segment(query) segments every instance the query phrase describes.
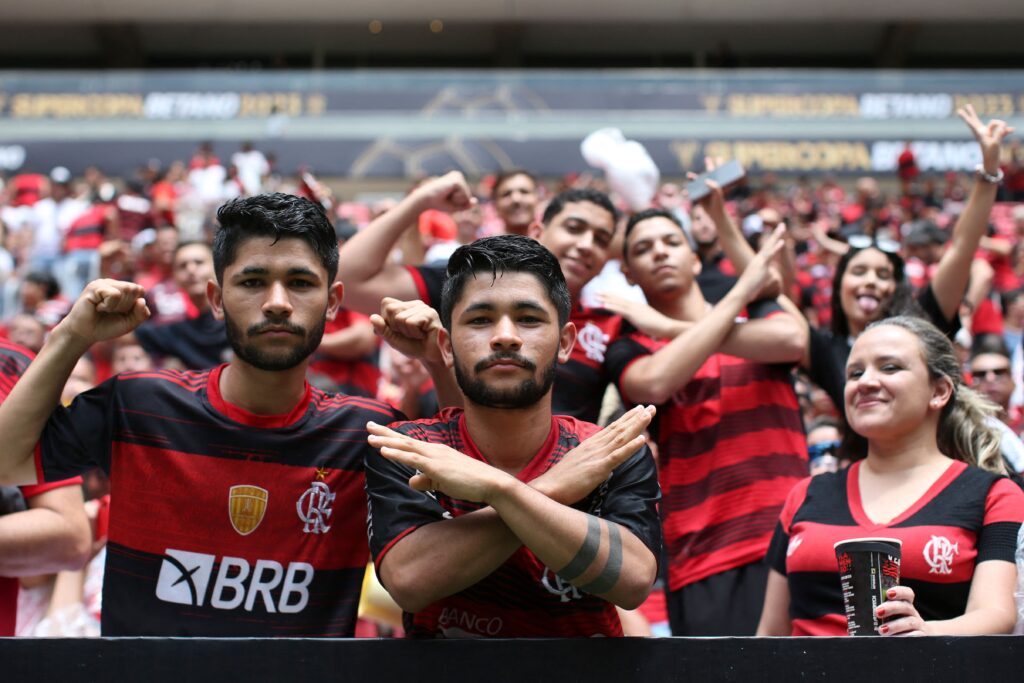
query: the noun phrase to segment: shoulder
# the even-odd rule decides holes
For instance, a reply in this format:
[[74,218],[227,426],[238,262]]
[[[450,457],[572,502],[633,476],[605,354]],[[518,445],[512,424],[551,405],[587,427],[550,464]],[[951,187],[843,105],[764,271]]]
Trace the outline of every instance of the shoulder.
[[103,383],[124,391],[139,392],[153,391],[159,389],[184,390],[195,393],[206,388],[211,370],[195,371],[188,371],[164,369],[146,371],[121,373],[112,377]]
[[602,427],[596,424],[565,415],[554,416],[560,430],[560,436],[564,439],[574,439],[578,442],[584,441],[602,430]]
[[375,399],[339,393],[328,393],[313,387],[310,399],[311,406],[318,412],[339,415],[349,418],[356,417],[364,422],[371,420],[378,423],[389,424],[404,418],[403,414],[389,405]]
[[624,322],[621,316],[606,309],[581,306],[577,306],[572,311],[570,315],[570,320],[579,328],[589,324],[598,327],[604,332],[611,334],[614,336],[619,334]]
[[393,430],[416,439],[450,443],[454,434],[458,432],[460,419],[463,412],[461,408],[446,407],[433,417],[415,420],[408,420],[400,419],[388,425]]

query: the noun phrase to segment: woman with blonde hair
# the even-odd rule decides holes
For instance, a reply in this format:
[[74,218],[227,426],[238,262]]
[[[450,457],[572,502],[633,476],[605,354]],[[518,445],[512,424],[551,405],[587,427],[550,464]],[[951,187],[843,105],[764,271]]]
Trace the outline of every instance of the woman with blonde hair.
[[1024,492],[1008,479],[1000,452],[1000,437],[986,421],[997,408],[965,385],[950,342],[934,325],[922,319],[900,316],[875,322],[855,341],[846,366],[845,407],[851,431],[863,440],[863,447],[844,449],[858,459],[847,470],[806,479],[793,489],[783,509],[767,558],[772,568],[758,635],[845,635],[847,629],[833,544],[855,537],[888,537],[902,541],[901,585],[888,591],[887,600],[878,607],[882,635],[935,635],[1009,633],[1014,625],[1015,550],[1018,531],[1024,518]]

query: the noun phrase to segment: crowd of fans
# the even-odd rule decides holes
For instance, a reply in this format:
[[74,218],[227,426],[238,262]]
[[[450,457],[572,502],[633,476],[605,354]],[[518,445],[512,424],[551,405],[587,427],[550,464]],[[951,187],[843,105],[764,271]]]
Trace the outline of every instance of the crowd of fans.
[[[37,353],[88,283],[100,277],[136,282],[144,288],[151,318],[131,333],[93,346],[75,368],[60,400],[65,403],[114,374],[158,369],[207,370],[232,357],[225,324],[211,309],[207,283],[215,277],[212,245],[217,207],[234,198],[279,191],[304,197],[323,208],[335,225],[345,297],[308,366],[308,381],[318,389],[381,400],[413,420],[430,417],[454,401],[420,349],[382,332],[381,307],[417,299],[439,308],[445,264],[457,248],[488,236],[511,234],[532,236],[558,258],[572,299],[579,352],[555,381],[555,412],[606,425],[638,403],[658,406],[648,437],[660,469],[664,547],[659,587],[638,611],[619,611],[626,634],[725,635],[835,634],[845,631],[843,616],[811,599],[837,534],[894,535],[899,521],[925,529],[968,528],[953,539],[978,572],[956,566],[957,596],[936,587],[928,573],[949,566],[911,558],[904,563],[909,589],[886,602],[894,633],[1001,633],[1014,625],[1004,608],[1015,587],[1012,563],[1023,505],[1002,482],[1024,471],[1024,158],[1002,122],[983,123],[969,109],[961,114],[981,147],[983,162],[975,175],[919,173],[909,146],[899,158],[897,190],[888,193],[874,177],[844,184],[828,176],[783,181],[768,173],[748,177],[693,204],[676,182],[659,186],[649,209],[629,215],[602,179],[584,173],[544,183],[523,169],[481,178],[471,187],[459,173],[421,180],[403,197],[371,202],[345,201],[307,172],[283,178],[268,158],[247,143],[225,163],[203,144],[189,162],[150,163],[128,179],[109,178],[95,166],[76,178],[64,167],[4,179],[0,207],[0,326],[10,343]],[[91,539],[70,539],[75,550],[37,563],[38,571],[0,564],[0,576],[19,576],[18,635],[98,635],[108,492],[106,479],[98,470],[84,481],[85,496],[53,507],[80,505],[69,523],[91,525]],[[897,366],[936,391],[916,397],[909,416],[883,424],[868,414],[868,397],[912,391],[892,378]],[[401,633],[401,621],[383,591],[367,587],[358,634]],[[977,521],[922,519],[914,515],[934,499],[980,509]],[[25,514],[54,493],[5,489],[3,514]],[[829,508],[855,495],[853,520],[836,522],[846,511]],[[975,434],[947,435],[951,423],[973,425]],[[985,591],[972,587],[972,576],[985,579]],[[949,468],[946,455],[971,467]]]

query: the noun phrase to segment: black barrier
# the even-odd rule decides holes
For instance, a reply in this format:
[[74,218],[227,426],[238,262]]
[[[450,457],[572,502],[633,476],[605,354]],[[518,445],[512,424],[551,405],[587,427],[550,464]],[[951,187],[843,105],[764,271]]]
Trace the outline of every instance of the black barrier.
[[195,681],[401,681],[514,682],[717,681],[895,681],[984,681],[1004,683],[1021,679],[1024,638],[999,636],[963,638],[762,638],[438,641],[233,639],[0,639],[0,682],[142,681],[146,683],[181,683]]

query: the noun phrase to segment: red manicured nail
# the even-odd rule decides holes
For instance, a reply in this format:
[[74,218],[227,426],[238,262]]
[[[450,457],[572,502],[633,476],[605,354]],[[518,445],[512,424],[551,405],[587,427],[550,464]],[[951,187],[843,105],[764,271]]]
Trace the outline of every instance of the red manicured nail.
[[890,598],[895,598],[896,594],[896,593],[895,589],[889,589],[887,592],[887,597]]
[[875,611],[879,617],[881,617],[885,615],[885,609],[883,608],[879,608]]
[[884,625],[879,627],[879,632],[885,634],[889,631],[889,627]]

